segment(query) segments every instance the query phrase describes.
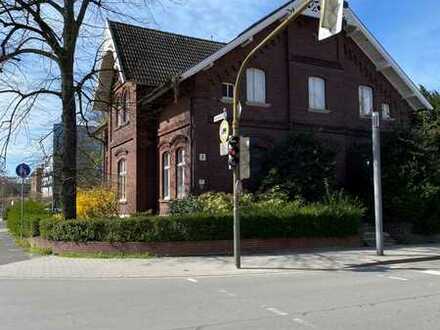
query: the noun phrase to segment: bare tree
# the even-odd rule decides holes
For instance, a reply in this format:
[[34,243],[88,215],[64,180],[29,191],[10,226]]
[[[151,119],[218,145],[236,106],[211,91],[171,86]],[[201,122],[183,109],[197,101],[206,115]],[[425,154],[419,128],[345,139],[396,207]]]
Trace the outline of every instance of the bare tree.
[[[97,40],[101,36],[105,21],[105,14],[122,16],[127,20],[137,20],[127,14],[131,12],[140,12],[138,7],[143,6],[142,13],[152,14],[147,9],[152,0],[135,1],[77,0],[0,0],[0,96],[8,95],[11,101],[8,107],[0,116],[0,120],[6,132],[3,142],[2,156],[6,157],[9,142],[14,133],[25,120],[40,98],[55,97],[61,101],[64,145],[62,173],[63,180],[62,189],[63,212],[66,219],[76,218],[77,154],[77,119],[86,121],[84,104],[93,102],[93,86],[99,79],[99,69],[100,55],[95,54],[91,68],[83,70],[83,64],[91,55],[87,50],[97,45],[91,39]],[[29,85],[29,69],[26,64],[30,57],[35,62],[36,58],[45,69],[36,77],[32,77],[33,84]],[[77,51],[79,47],[87,51],[82,52]]]

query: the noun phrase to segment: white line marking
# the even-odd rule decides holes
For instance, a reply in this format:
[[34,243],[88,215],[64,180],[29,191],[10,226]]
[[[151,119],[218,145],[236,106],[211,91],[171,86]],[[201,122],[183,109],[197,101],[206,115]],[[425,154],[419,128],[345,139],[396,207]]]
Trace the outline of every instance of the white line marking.
[[422,271],[420,272],[426,274],[430,275],[433,275],[440,276],[440,271],[428,270],[424,271]]
[[187,282],[188,281],[195,283],[199,283],[197,282],[199,281],[193,278],[187,278]]
[[274,314],[281,316],[287,316],[288,314],[288,313],[281,311],[275,308],[269,307],[270,308],[266,308],[266,310],[273,313]]
[[403,281],[408,281],[408,279],[402,277],[390,276],[385,276],[385,278],[396,280]]
[[218,291],[218,292],[229,296],[232,297],[236,297],[237,295],[226,290],[222,289],[221,289],[219,290]]
[[302,319],[298,318],[294,318],[293,321],[293,322],[297,323],[306,327],[308,327],[316,329],[316,327],[310,323]]

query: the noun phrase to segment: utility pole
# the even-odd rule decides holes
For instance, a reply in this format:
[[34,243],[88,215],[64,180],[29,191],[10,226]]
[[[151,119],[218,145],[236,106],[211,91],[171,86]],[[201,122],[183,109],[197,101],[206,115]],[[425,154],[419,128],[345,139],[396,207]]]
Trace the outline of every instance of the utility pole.
[[381,150],[380,127],[380,116],[379,112],[373,112],[372,117],[372,129],[373,151],[373,159],[374,181],[374,189],[375,211],[376,235],[376,247],[378,256],[384,256],[384,245],[383,222],[383,212],[382,191],[381,168]]

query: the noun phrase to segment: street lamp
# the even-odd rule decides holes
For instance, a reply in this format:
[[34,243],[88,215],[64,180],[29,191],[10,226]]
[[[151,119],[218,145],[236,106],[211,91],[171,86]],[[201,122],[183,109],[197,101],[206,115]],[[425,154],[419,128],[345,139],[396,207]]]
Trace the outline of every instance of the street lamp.
[[[250,52],[243,61],[239,69],[234,87],[233,106],[232,139],[238,142],[240,134],[239,126],[241,114],[240,91],[240,87],[244,71],[247,65],[255,54],[263,47],[281,32],[292,22],[302,15],[302,14],[314,0],[303,0],[301,4],[289,14],[287,18],[267,36],[254,48]],[[321,0],[321,13],[319,29],[319,40],[323,40],[338,34],[342,29],[344,0]],[[240,165],[233,166],[233,205],[234,227],[234,254],[235,264],[237,268],[241,268],[240,243],[240,229],[239,204],[241,189]]]

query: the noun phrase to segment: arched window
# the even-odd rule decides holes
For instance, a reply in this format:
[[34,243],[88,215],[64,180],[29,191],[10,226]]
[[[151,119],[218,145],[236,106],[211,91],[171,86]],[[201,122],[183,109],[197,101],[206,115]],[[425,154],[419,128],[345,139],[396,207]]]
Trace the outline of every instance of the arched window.
[[262,103],[262,104],[266,103],[266,79],[265,72],[259,69],[249,68],[247,71],[247,101],[255,103]]
[[170,199],[170,162],[171,158],[169,152],[167,152],[163,154],[162,159],[162,197],[165,201]]
[[126,194],[127,188],[127,163],[126,159],[122,159],[118,162],[117,166],[118,174],[118,196],[119,200],[125,202],[127,199],[127,192]]
[[177,150],[176,155],[176,178],[177,194],[177,198],[180,199],[184,198],[186,194],[185,189],[185,152],[183,148],[181,148]]

